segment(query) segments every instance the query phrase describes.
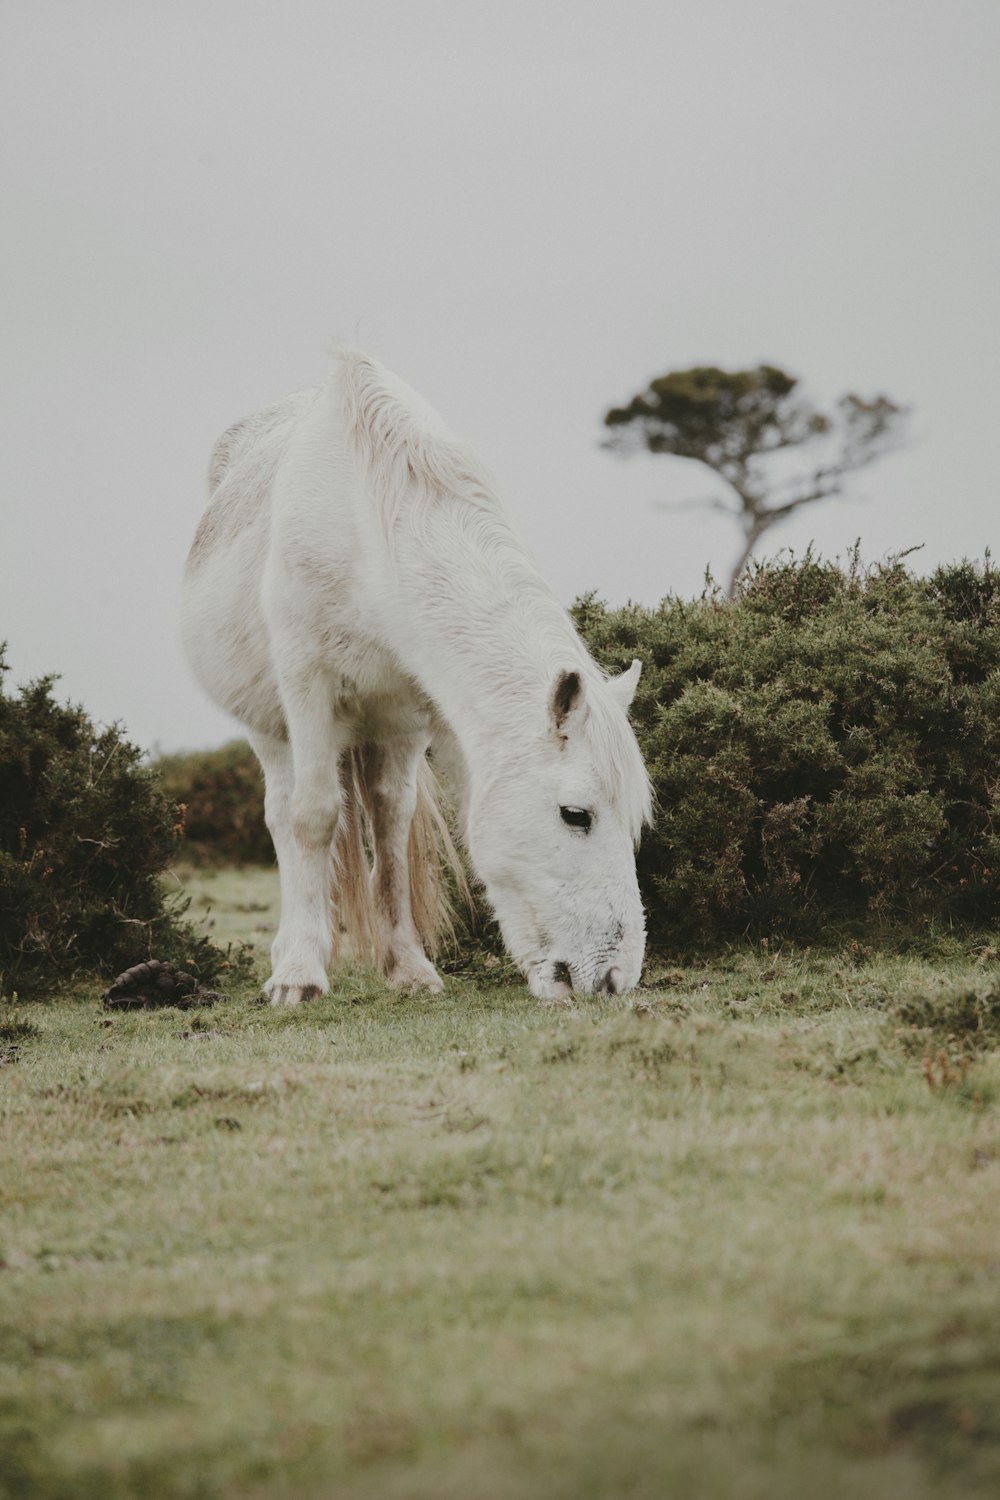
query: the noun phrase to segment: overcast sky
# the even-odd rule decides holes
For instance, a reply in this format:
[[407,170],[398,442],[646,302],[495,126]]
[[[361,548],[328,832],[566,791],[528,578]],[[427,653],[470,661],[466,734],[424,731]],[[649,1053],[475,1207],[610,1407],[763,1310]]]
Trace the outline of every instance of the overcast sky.
[[593,587],[613,603],[699,593],[706,565],[724,579],[739,542],[731,520],[670,505],[713,490],[708,473],[680,459],[615,457],[600,449],[602,413],[663,371],[705,361],[737,367],[768,359],[801,376],[816,399],[881,392],[915,406],[912,446],[857,478],[858,499],[826,502],[770,534],[767,550],[815,542],[829,556],[860,539],[867,559],[919,544],[918,569],[998,546],[997,281],[1000,264],[1000,3],[996,0],[523,0],[172,0],[6,0],[0,44],[3,443],[0,447],[0,639],[7,638],[15,682],[57,670],[62,692],[149,748],[212,745],[240,732],[191,681],[177,645],[176,594],[215,436],[245,412],[325,377],[334,337],[365,345],[430,399],[492,469],[508,508],[562,601]]

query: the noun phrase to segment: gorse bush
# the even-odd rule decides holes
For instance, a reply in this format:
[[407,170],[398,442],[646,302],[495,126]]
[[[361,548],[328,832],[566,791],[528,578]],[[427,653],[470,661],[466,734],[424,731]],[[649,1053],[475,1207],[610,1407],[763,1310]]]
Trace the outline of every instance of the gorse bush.
[[161,876],[178,843],[179,815],[155,772],[141,764],[142,754],[116,727],[97,728],[81,708],[57,704],[52,695],[53,678],[40,679],[12,697],[2,690],[6,664],[0,647],[0,991],[27,993],[81,975],[110,978],[130,965],[152,956],[179,962],[208,982],[217,982],[230,960],[182,920],[183,905],[165,900]]
[[652,942],[666,947],[697,944],[743,933],[819,938],[831,923],[847,920],[919,923],[930,916],[971,926],[991,924],[1000,914],[1000,575],[992,566],[954,565],[917,579],[899,561],[866,570],[855,559],[847,568],[807,558],[758,566],[731,601],[711,590],[697,602],[667,599],[657,608],[608,609],[591,596],[578,601],[573,613],[593,653],[615,672],[635,654],[645,663],[632,715],[658,798],[655,823],[642,840],[639,869]]
[[200,861],[227,863],[274,863],[274,850],[264,822],[264,782],[258,761],[246,741],[232,741],[219,749],[164,756],[155,763],[168,796],[183,807],[183,852]]
[[[652,944],[664,950],[695,949],[747,934],[814,940],[846,925],[922,928],[928,920],[971,928],[992,926],[1000,916],[1000,573],[991,565],[956,564],[919,579],[898,561],[867,569],[855,558],[845,567],[807,557],[757,566],[732,600],[711,588],[698,600],[665,599],[658,607],[610,610],[592,596],[578,601],[573,615],[593,654],[610,671],[619,671],[637,654],[645,664],[632,715],[657,796],[655,823],[645,834],[637,862]],[[272,862],[273,852],[263,819],[263,782],[249,746],[236,741],[215,752],[167,757],[158,764],[170,797],[186,805],[184,847],[198,857],[231,862]],[[460,959],[498,952],[498,937],[480,900],[470,914],[456,901]]]

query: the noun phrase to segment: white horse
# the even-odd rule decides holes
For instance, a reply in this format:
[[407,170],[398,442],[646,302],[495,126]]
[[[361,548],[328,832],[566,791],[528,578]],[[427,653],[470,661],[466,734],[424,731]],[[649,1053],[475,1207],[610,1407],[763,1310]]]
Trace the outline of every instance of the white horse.
[[645,926],[635,872],[634,845],[650,812],[649,781],[627,714],[642,664],[610,680],[600,671],[513,531],[480,466],[415,392],[359,351],[341,350],[337,370],[321,387],[288,398],[228,429],[212,453],[209,502],[187,560],[181,634],[194,671],[211,696],[244,723],[266,776],[265,815],[279,863],[282,913],[266,989],[273,1004],[294,1004],[328,990],[327,972],[341,928],[373,956],[392,985],[442,988],[427,954],[439,924],[440,850],[452,859],[426,754],[430,746],[454,794],[461,833],[510,951],[536,997],[552,1001],[576,991],[624,993],[640,978]]

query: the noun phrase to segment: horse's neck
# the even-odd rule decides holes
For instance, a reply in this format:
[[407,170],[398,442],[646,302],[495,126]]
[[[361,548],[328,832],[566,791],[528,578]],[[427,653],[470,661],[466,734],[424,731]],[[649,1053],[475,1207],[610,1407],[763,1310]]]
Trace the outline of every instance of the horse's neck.
[[444,515],[401,541],[397,563],[402,609],[399,653],[437,706],[467,753],[474,746],[479,755],[516,754],[521,740],[536,735],[544,723],[544,711],[558,671],[591,665],[571,622],[502,518],[491,518],[489,527],[454,528]]

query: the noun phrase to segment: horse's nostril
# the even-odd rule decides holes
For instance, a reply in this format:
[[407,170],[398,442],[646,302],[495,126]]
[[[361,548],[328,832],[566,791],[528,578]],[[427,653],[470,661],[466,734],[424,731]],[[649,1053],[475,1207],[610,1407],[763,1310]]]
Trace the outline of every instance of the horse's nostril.
[[564,983],[572,989],[572,978],[569,966],[566,962],[560,961],[554,961],[552,965],[552,973],[554,981]]
[[597,986],[599,992],[616,995],[622,992],[622,975],[619,968],[611,967]]

